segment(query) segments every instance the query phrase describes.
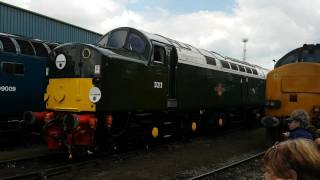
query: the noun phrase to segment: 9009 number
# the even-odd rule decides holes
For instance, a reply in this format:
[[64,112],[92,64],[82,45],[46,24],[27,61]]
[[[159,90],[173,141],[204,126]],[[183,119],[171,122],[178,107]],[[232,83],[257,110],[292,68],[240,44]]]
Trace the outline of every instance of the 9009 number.
[[0,91],[5,92],[15,92],[16,91],[16,87],[14,86],[0,86]]

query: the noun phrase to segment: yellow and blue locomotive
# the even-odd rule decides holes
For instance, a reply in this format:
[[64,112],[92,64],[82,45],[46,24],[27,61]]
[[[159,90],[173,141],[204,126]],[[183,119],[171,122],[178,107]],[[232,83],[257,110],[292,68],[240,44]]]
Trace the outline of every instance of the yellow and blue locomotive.
[[134,129],[139,133],[147,138],[154,139],[162,139],[170,137],[179,132],[197,132],[202,127],[222,127],[245,121],[256,122],[263,110],[265,90],[265,70],[257,66],[221,56],[214,52],[196,48],[190,45],[158,35],[127,27],[115,29],[108,33],[95,45],[75,43],[65,44],[55,48],[50,57],[49,83],[47,87],[46,100],[47,111],[44,120],[49,149],[67,148],[71,152],[81,149],[87,150],[96,146],[111,137],[115,138],[130,132]]
[[268,132],[271,139],[274,140],[281,138],[281,133],[287,126],[285,119],[289,117],[292,112],[296,109],[303,109],[308,112],[311,118],[311,123],[319,127],[320,109],[320,84],[317,83],[320,72],[320,46],[318,45],[305,45],[291,51],[277,61],[275,65],[274,70],[269,72],[267,76],[266,87],[266,116],[262,119],[262,123],[268,128]]

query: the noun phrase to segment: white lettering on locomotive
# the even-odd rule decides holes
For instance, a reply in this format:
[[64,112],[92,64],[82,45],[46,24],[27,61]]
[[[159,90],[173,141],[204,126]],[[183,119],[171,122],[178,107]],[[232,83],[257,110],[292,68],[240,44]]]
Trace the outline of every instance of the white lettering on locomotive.
[[0,86],[0,91],[5,92],[15,92],[16,91],[16,87],[14,86]]
[[163,83],[161,82],[154,81],[154,88],[157,88],[158,89],[163,87]]

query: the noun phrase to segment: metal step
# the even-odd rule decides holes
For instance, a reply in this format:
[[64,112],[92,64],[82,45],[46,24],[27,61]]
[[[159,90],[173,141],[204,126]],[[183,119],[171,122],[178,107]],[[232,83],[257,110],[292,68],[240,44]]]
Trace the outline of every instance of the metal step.
[[162,123],[164,124],[162,125],[170,125],[174,123],[171,121],[166,121]]
[[163,138],[169,138],[173,136],[169,134],[168,134],[164,135],[163,134]]

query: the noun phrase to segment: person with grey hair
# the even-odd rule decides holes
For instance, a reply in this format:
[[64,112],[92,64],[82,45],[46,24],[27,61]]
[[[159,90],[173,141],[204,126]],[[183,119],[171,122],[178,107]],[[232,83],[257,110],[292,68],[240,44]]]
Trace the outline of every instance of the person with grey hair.
[[296,109],[298,110],[295,110],[291,113],[290,118],[287,119],[288,125],[290,132],[283,133],[285,134],[283,135],[289,139],[293,139],[302,138],[313,140],[313,136],[306,128],[310,123],[310,118],[308,114],[305,110],[301,109]]

